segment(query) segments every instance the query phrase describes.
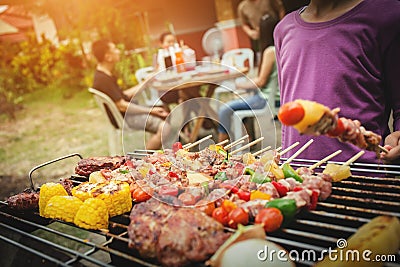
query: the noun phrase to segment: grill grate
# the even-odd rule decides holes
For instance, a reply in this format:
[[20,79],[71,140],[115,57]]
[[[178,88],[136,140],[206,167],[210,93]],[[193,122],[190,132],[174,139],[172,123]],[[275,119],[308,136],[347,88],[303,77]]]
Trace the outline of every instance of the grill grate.
[[[400,217],[400,179],[393,177],[400,175],[400,166],[364,164],[354,163],[351,167],[352,172],[363,173],[370,176],[354,176],[343,181],[334,183],[331,196],[323,202],[318,203],[317,209],[313,211],[303,211],[298,214],[295,221],[283,230],[268,234],[267,239],[282,246],[288,251],[295,250],[300,254],[306,250],[312,250],[318,259],[322,251],[330,247],[334,250],[338,239],[342,238],[346,239],[351,235],[356,232],[359,227],[374,217],[380,215],[386,215]],[[21,250],[27,255],[38,259],[43,266],[128,266],[157,266],[157,264],[140,258],[137,252],[128,247],[128,240],[127,228],[129,224],[129,215],[125,214],[111,218],[108,231],[85,231],[68,223],[43,218],[37,213],[24,213],[10,210],[5,202],[0,201],[0,262],[10,257],[9,251]],[[68,226],[102,238],[102,242],[94,242],[91,238],[83,237],[68,233],[62,229],[56,229],[49,227],[55,223]],[[296,160],[290,164],[295,167],[304,166],[310,166],[317,161],[303,160]],[[312,266],[315,262],[300,259],[296,262],[296,266]],[[63,243],[75,242],[85,249],[71,248]],[[399,261],[400,257],[398,252],[396,263],[386,263],[386,266],[400,267]],[[83,181],[81,176],[71,176],[72,180],[77,184]],[[96,257],[99,252],[110,256],[107,260]],[[37,234],[38,230],[44,232],[56,239]],[[61,243],[56,240],[65,238],[68,242]],[[389,175],[392,177],[373,177],[376,175]],[[32,265],[32,259],[26,258]]]

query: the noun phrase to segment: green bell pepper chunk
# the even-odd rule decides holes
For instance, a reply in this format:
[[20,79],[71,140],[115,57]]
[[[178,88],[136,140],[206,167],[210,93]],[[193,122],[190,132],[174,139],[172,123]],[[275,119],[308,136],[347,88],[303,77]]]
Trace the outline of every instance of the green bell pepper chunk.
[[287,163],[285,163],[282,168],[285,178],[293,178],[297,181],[302,183],[303,181],[303,180],[291,166]]
[[282,225],[287,226],[292,220],[297,212],[297,208],[296,201],[293,199],[280,198],[278,199],[274,199],[266,203],[265,207],[272,207],[276,208],[280,210],[284,218]]
[[244,171],[244,174],[247,175],[252,175],[256,172],[254,170],[248,167],[246,167]]
[[129,170],[119,169],[119,172],[122,174],[128,174],[129,172]]
[[228,180],[226,173],[227,172],[219,172],[214,176],[214,180],[219,180],[223,181]]
[[204,182],[200,184],[202,185],[201,186],[204,190],[205,195],[208,196],[209,194],[209,189],[208,182]]
[[271,182],[271,179],[265,174],[260,173],[258,172],[254,172],[252,176],[251,177],[250,182],[253,182],[258,184],[262,184],[267,182]]
[[218,151],[217,152],[225,157],[225,158],[227,161],[229,156],[228,152],[223,149],[218,149]]

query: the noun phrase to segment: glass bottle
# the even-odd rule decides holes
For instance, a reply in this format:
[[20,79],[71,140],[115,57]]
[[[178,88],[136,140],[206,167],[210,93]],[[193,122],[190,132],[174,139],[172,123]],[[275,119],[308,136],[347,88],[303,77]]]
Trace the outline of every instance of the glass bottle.
[[174,47],[175,57],[175,64],[177,72],[180,73],[185,71],[185,64],[184,66],[185,61],[184,61],[182,49],[180,47],[178,43],[175,43]]

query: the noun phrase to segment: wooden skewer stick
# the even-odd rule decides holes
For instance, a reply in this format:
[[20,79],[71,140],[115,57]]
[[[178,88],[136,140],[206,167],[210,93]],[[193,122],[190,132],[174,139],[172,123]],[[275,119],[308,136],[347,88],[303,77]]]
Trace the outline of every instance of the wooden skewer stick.
[[287,163],[289,163],[294,159],[307,148],[311,145],[314,140],[312,139],[310,140],[305,144],[297,151],[283,163],[280,167],[281,168],[283,168],[283,165]]
[[245,142],[245,140],[240,140],[240,141],[235,143],[235,144],[227,146],[229,147],[224,147],[225,150],[228,150],[235,146],[236,146]]
[[212,135],[209,135],[193,143],[188,146],[185,147],[185,149],[189,149],[205,141],[206,140],[210,139],[211,137],[212,139]]
[[248,138],[249,136],[250,135],[246,135],[236,140],[224,147],[225,150],[230,148],[240,143],[242,143],[242,139],[244,143],[244,139]]
[[318,162],[308,168],[308,169],[312,170],[318,167],[322,164],[329,160],[330,159],[334,157],[342,152],[342,150],[339,150],[329,155],[322,159]]
[[343,166],[347,166],[354,162],[366,152],[363,150],[360,151],[360,152],[355,155],[343,164]]
[[185,148],[189,146],[193,143],[188,143],[184,145],[181,147],[184,149],[187,149]]
[[227,139],[226,139],[214,145],[218,145],[221,146],[226,143],[230,141]]
[[236,153],[246,149],[251,146],[263,140],[264,138],[265,137],[261,137],[257,139],[250,143],[249,143],[242,147],[238,149],[231,152],[230,154],[232,155]]
[[264,148],[254,153],[253,152],[253,156],[256,156],[261,154],[271,149],[271,146],[268,146]]
[[275,151],[278,152],[282,149],[282,146],[281,146],[277,148],[276,147]]
[[384,152],[387,153],[389,153],[389,150],[388,150],[384,147],[380,145],[377,146]]
[[283,150],[278,154],[282,155],[286,153],[298,145],[299,145],[299,142],[295,142],[295,143]]

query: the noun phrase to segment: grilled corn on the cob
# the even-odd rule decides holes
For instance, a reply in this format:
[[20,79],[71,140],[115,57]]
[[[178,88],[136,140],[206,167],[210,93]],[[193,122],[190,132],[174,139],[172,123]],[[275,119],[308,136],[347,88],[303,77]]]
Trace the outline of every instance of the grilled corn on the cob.
[[53,196],[47,203],[44,212],[44,217],[56,219],[60,219],[64,221],[74,223],[74,218],[76,214],[80,207],[83,203],[79,198],[72,196]]
[[108,228],[108,220],[109,216],[107,207],[105,203],[101,199],[93,198],[89,198],[83,202],[78,211],[75,217],[74,222],[77,226],[87,229],[95,229],[95,230]]
[[91,192],[100,185],[97,183],[84,182],[77,186],[72,188],[71,192],[73,196],[77,197],[83,201],[84,201],[89,198],[93,197]]
[[103,183],[90,183],[86,182],[72,189],[72,194],[77,197],[84,201],[89,198],[98,198],[103,200],[106,204],[109,212],[109,216],[111,217],[122,214],[131,210],[132,206],[132,202],[131,195],[128,183],[124,182],[111,180]]
[[101,199],[106,203],[109,213],[110,218],[111,217],[122,214],[131,210],[132,206],[132,202],[129,184],[124,182],[116,181],[110,181],[106,183],[103,183],[97,188],[92,191],[93,197]]
[[44,216],[45,207],[46,207],[48,201],[54,196],[67,196],[68,194],[65,189],[62,185],[58,183],[54,183],[50,182],[51,183],[46,183],[42,185],[40,189],[39,200],[39,210],[40,216]]

